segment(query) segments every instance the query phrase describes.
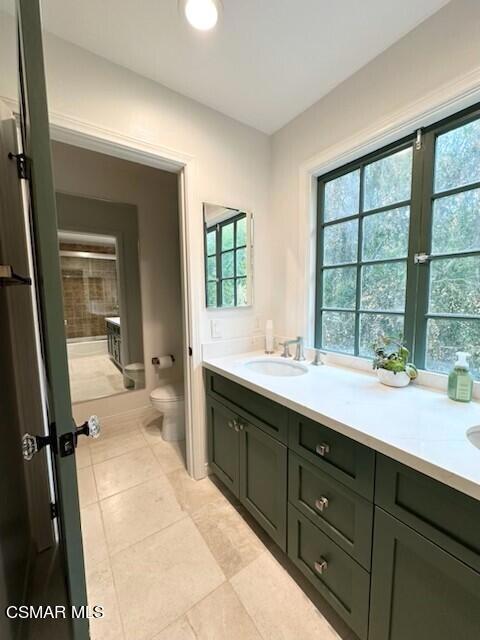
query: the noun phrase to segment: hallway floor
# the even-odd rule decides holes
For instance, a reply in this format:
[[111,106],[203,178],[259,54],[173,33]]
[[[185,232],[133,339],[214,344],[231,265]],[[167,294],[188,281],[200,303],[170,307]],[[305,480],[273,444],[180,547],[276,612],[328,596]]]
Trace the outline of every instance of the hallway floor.
[[89,604],[104,605],[106,614],[104,619],[91,621],[91,640],[341,640],[337,634],[277,559],[273,545],[257,528],[253,530],[230,502],[209,478],[196,482],[185,472],[183,447],[162,440],[158,421],[148,409],[140,413],[102,421],[102,437],[97,441],[83,442],[77,451],[77,461]]

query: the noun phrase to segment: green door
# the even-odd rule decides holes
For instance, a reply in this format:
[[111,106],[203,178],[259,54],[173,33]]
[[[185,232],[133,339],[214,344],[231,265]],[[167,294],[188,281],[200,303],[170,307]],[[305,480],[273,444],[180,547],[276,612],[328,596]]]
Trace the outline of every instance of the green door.
[[271,437],[255,426],[241,419],[239,423],[240,435],[240,501],[279,546],[282,550],[286,551],[286,517],[287,495],[287,447]]
[[209,457],[209,462],[213,471],[235,496],[239,496],[239,427],[238,416],[229,409],[211,397],[207,396],[207,410]]
[[458,560],[410,528],[377,507],[375,518],[369,640],[475,640],[480,637],[480,574]]
[[[87,603],[74,447],[62,452],[63,436],[71,436],[73,426],[64,327],[61,284],[57,240],[57,224],[50,149],[49,128],[43,55],[39,0],[17,0],[21,98],[21,115],[23,151],[27,158],[29,195],[29,209],[35,270],[34,277],[37,289],[37,299],[42,347],[42,359],[45,371],[48,422],[54,462],[54,481],[59,516],[61,556],[71,605],[83,606]],[[86,640],[89,636],[87,618],[72,620],[72,637],[76,640]]]

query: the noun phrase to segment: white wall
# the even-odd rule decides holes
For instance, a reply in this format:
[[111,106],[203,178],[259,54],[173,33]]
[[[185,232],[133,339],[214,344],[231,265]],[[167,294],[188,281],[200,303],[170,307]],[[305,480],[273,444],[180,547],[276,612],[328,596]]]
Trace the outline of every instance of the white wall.
[[[149,394],[159,383],[182,378],[182,310],[178,221],[177,175],[171,173],[76,147],[55,142],[52,146],[55,186],[57,190],[73,194],[137,205],[138,214],[140,270],[146,390],[130,391],[122,395],[80,403],[75,406],[75,417],[79,422],[93,413],[102,416],[118,413],[119,405],[123,411],[148,405]],[[173,368],[157,372],[151,363],[151,357],[173,353],[177,359]]]
[[311,158],[368,129],[380,128],[390,117],[407,110],[423,98],[470,72],[480,69],[480,2],[476,0],[454,0],[367,65],[306,111],[276,133],[272,139],[272,204],[274,236],[276,290],[277,294],[273,302],[274,315],[280,332],[284,335],[306,334],[308,322],[304,301],[306,295],[305,240],[312,232],[300,206],[302,184],[299,180],[300,166]]

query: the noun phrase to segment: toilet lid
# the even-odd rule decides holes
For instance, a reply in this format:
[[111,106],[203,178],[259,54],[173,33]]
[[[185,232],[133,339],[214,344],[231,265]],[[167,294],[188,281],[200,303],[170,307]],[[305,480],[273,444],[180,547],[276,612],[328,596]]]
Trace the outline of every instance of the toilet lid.
[[172,402],[181,399],[183,400],[184,394],[183,382],[176,382],[176,383],[164,385],[153,390],[151,394],[151,398],[155,400],[159,400],[165,402]]

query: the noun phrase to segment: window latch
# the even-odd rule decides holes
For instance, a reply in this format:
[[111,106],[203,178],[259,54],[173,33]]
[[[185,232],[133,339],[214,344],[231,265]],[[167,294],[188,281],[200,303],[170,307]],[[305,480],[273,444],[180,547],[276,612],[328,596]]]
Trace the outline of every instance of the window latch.
[[417,264],[425,264],[429,261],[430,257],[427,253],[423,252],[419,253],[414,254],[414,263]]

